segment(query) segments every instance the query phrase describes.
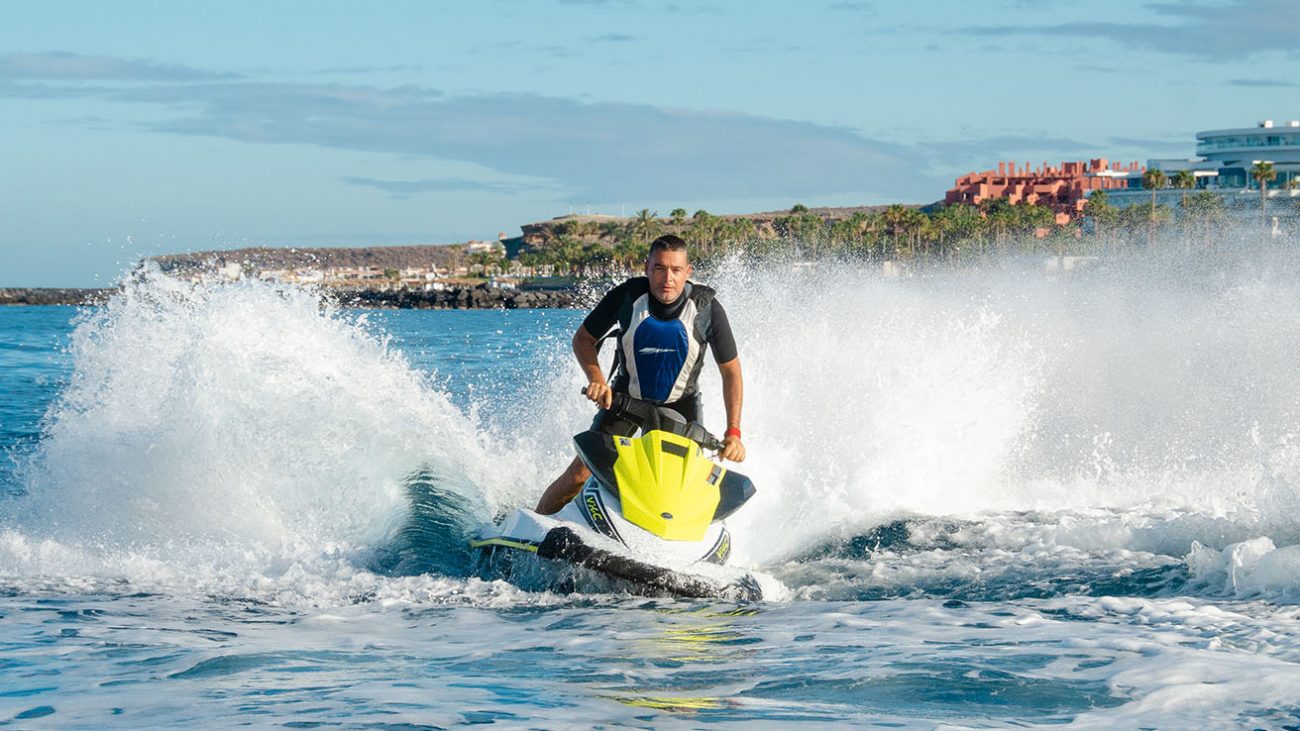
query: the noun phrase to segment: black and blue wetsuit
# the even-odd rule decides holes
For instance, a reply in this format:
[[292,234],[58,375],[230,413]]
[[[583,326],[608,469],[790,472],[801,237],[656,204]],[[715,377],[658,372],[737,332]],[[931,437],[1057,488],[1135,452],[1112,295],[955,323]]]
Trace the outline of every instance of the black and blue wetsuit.
[[[677,299],[671,304],[660,303],[650,292],[648,277],[637,277],[622,283],[606,294],[584,321],[583,326],[592,337],[600,339],[617,326],[616,374],[611,384],[612,389],[677,411],[689,421],[701,422],[703,417],[697,385],[705,348],[712,348],[715,363],[726,363],[737,357],[736,345],[725,311],[711,288],[688,281]],[[592,428],[614,434],[631,435],[636,427],[625,420],[610,417],[603,408],[593,421]]]

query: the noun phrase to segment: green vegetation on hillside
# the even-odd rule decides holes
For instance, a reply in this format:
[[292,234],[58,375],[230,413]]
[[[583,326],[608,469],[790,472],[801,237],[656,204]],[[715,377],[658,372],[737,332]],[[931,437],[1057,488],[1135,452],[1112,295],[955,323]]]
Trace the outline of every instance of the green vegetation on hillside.
[[[640,269],[653,238],[665,233],[677,234],[691,244],[693,257],[702,263],[732,255],[763,259],[841,259],[902,262],[969,261],[988,256],[1012,254],[1081,255],[1111,254],[1162,246],[1188,251],[1212,247],[1229,216],[1228,206],[1218,193],[1194,190],[1195,180],[1190,174],[1143,176],[1152,200],[1121,208],[1112,205],[1104,189],[1090,195],[1078,220],[1059,226],[1052,208],[1022,203],[1013,205],[1006,198],[988,199],[977,206],[961,204],[927,207],[897,205],[857,208],[811,208],[798,203],[786,211],[733,216],[675,207],[666,218],[647,208],[628,218],[573,216],[523,226],[524,237],[513,240],[517,257],[507,260],[501,247],[469,252],[466,245],[302,249],[264,248],[159,256],[154,259],[164,270],[182,272],[234,264],[251,272],[299,269],[336,270],[365,268],[369,274],[355,281],[399,286],[405,269],[438,267],[440,276],[488,277],[500,274],[569,277]],[[1181,191],[1177,209],[1159,203],[1157,191],[1169,186]],[[1279,205],[1277,213],[1289,221],[1300,219],[1299,203],[1295,210]],[[1269,179],[1270,169],[1256,166],[1261,185]]]
[[[1145,186],[1154,193],[1151,203],[1119,208],[1111,205],[1104,190],[1092,193],[1079,220],[1058,226],[1051,208],[1023,203],[1014,205],[1004,198],[986,200],[978,206],[956,204],[926,210],[913,206],[892,205],[873,212],[858,211],[847,217],[818,214],[799,204],[783,215],[756,218],[716,216],[700,209],[688,218],[683,208],[675,209],[667,219],[645,208],[629,219],[612,221],[558,220],[539,229],[532,244],[524,248],[518,261],[529,274],[541,269],[558,274],[578,274],[605,271],[614,268],[635,270],[645,258],[649,242],[662,233],[675,233],[692,244],[696,258],[705,260],[734,253],[755,257],[847,258],[873,260],[963,260],[996,254],[1090,255],[1140,249],[1168,239],[1207,246],[1214,230],[1228,218],[1223,197],[1208,191],[1190,193],[1184,179],[1152,176]],[[1154,192],[1172,182],[1183,189],[1183,204],[1178,212],[1155,201]]]

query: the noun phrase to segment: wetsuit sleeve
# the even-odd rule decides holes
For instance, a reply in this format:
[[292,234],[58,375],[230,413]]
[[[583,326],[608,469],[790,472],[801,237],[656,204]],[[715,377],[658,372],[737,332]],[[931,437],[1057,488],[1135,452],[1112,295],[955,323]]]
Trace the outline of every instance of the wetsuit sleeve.
[[585,330],[594,338],[600,338],[608,332],[618,321],[619,310],[628,286],[626,281],[608,292],[588,315],[582,323]]
[[725,310],[715,298],[711,303],[712,308],[710,330],[708,341],[716,363],[726,363],[736,358],[738,354],[732,331]]

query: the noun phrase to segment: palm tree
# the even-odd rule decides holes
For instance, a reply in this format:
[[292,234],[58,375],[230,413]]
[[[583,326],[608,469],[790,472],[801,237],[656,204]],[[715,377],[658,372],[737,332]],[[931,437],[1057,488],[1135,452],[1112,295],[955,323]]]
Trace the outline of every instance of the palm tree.
[[897,257],[899,250],[898,240],[900,233],[906,233],[908,226],[911,222],[908,208],[896,204],[888,207],[883,213],[883,221],[893,240],[893,255]]
[[646,260],[648,249],[646,245],[629,238],[615,244],[612,251],[614,260],[622,266],[626,271],[634,271]]
[[819,231],[822,225],[822,219],[810,213],[801,213],[778,219],[781,224],[781,229],[785,235],[793,239],[796,245],[811,244],[813,248],[813,256],[816,257]]
[[488,270],[494,259],[493,253],[488,251],[481,251],[469,255],[468,258],[470,262],[470,271],[471,273],[477,268],[482,276],[488,276]]
[[1214,225],[1223,221],[1227,214],[1225,202],[1221,196],[1207,190],[1198,192],[1189,196],[1185,211],[1188,219],[1200,233],[1204,247],[1208,249],[1211,240],[1210,233]]
[[599,238],[603,239],[616,240],[624,231],[624,226],[617,222],[610,221],[599,224]]
[[933,215],[936,226],[940,253],[955,256],[960,255],[963,245],[968,241],[977,237],[985,221],[976,206],[965,204],[954,204],[942,208]]
[[1277,172],[1272,163],[1267,161],[1259,161],[1254,164],[1250,171],[1251,177],[1259,183],[1261,192],[1261,216],[1267,226],[1267,184],[1277,177]]
[[566,273],[573,273],[581,259],[581,242],[569,236],[559,236],[550,242],[544,250],[543,253],[548,263],[554,267],[553,271],[562,271]]
[[1016,213],[1008,198],[1004,197],[986,199],[980,202],[979,207],[988,223],[989,229],[993,235],[995,246],[999,248],[1004,245],[1008,229],[1013,226],[1016,218]]
[[1147,244],[1149,249],[1153,244],[1157,215],[1157,191],[1165,187],[1168,181],[1167,175],[1161,170],[1152,168],[1143,172],[1142,179],[1142,187],[1151,191],[1152,196],[1149,214],[1149,224],[1147,232]]
[[1042,228],[1047,234],[1051,232],[1055,224],[1055,215],[1051,208],[1030,203],[1025,200],[1012,207],[1016,227],[1028,249],[1032,249],[1038,245],[1038,231]]
[[940,229],[934,218],[920,211],[916,211],[916,215],[913,218],[915,229],[915,233],[918,243],[923,243],[922,250],[922,254],[928,259],[930,252],[930,243],[938,239]]
[[1119,212],[1109,203],[1108,196],[1105,190],[1096,190],[1089,194],[1086,200],[1083,211],[1084,216],[1092,221],[1093,235],[1103,243],[1108,242],[1110,235],[1119,219]]
[[686,219],[687,213],[685,208],[674,208],[670,215],[670,221],[675,226],[679,226],[683,225]]
[[660,224],[657,211],[653,212],[646,207],[637,212],[631,223],[631,230],[636,235],[644,242],[648,242],[655,238],[658,234],[660,229]]
[[759,235],[754,221],[746,217],[742,217],[730,221],[726,226],[726,235],[731,243],[747,242]]
[[530,277],[536,276],[536,270],[538,265],[542,263],[542,257],[539,253],[532,251],[524,251],[519,254],[518,261]]
[[574,230],[575,235],[585,240],[599,237],[600,233],[600,225],[595,221],[588,220],[586,221],[580,221],[575,223]]
[[590,274],[593,269],[601,273],[606,273],[610,264],[614,261],[614,255],[611,249],[597,242],[582,243],[579,253],[581,264],[585,273]]
[[848,235],[848,248],[850,252],[859,255],[872,253],[867,249],[874,241],[875,235],[880,229],[881,219],[880,215],[869,215],[860,211],[855,213],[845,221]]
[[1184,239],[1185,250],[1190,252],[1191,246],[1190,237],[1186,235],[1186,226],[1182,225],[1185,217],[1188,203],[1188,191],[1194,188],[1196,184],[1195,174],[1188,170],[1178,170],[1171,179],[1172,187],[1182,190],[1178,221],[1185,234]]
[[723,221],[702,209],[696,211],[691,218],[691,223],[684,237],[698,248],[701,255],[707,255],[711,242],[715,239],[718,227]]
[[1156,196],[1159,189],[1166,187],[1168,181],[1168,177],[1162,170],[1153,168],[1143,172],[1142,177],[1142,188],[1152,191],[1151,210],[1154,212],[1156,205]]
[[1196,177],[1194,173],[1188,170],[1178,170],[1172,177],[1171,181],[1172,187],[1183,191],[1181,199],[1181,207],[1185,208],[1187,204],[1187,191],[1194,189],[1196,185]]

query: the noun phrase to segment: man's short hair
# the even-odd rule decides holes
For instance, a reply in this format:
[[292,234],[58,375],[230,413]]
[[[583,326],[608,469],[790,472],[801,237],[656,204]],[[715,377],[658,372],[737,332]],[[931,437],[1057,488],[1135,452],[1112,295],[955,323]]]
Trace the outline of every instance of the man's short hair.
[[672,234],[667,234],[659,237],[651,243],[648,253],[648,258],[652,258],[656,251],[681,251],[687,254],[689,260],[689,251],[687,243],[681,238]]

